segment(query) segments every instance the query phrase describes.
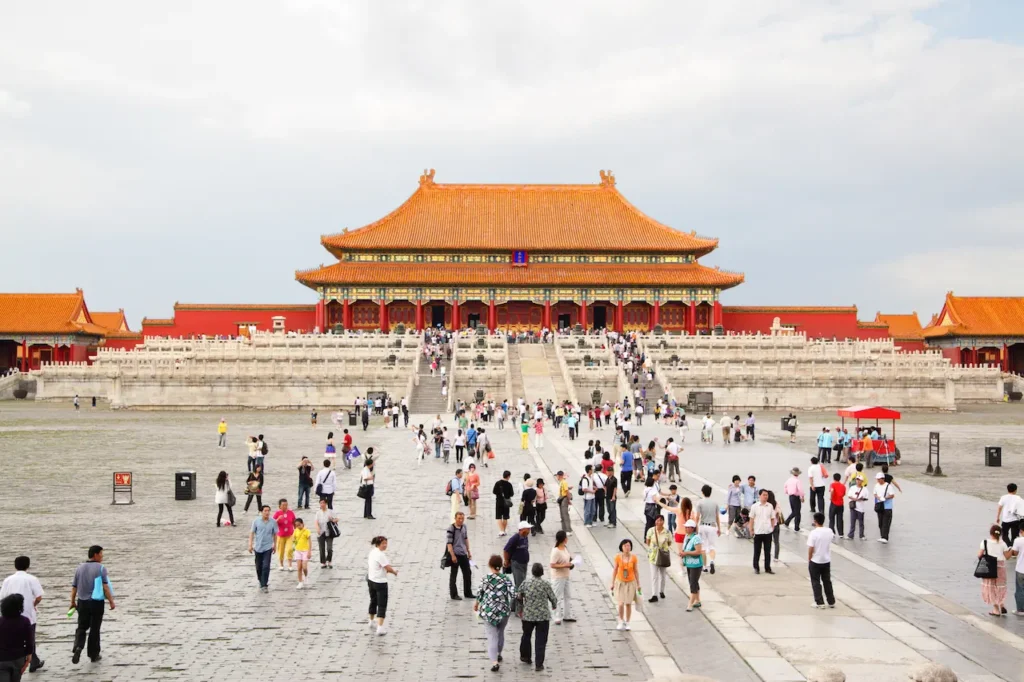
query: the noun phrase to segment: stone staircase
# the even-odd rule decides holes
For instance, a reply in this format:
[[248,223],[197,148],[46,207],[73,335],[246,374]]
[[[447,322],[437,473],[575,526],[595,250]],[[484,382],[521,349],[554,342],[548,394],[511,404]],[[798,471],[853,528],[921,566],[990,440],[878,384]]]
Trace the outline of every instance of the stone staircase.
[[512,385],[511,389],[512,393],[508,398],[511,404],[515,404],[520,397],[526,399],[521,371],[521,363],[518,349],[520,344],[510,344],[507,348],[507,361]]
[[548,371],[554,387],[556,396],[559,403],[569,399],[569,392],[565,377],[562,373],[553,342],[550,344],[541,344],[545,356],[547,361]]
[[[414,385],[410,399],[410,411],[417,414],[444,414],[447,410],[447,396],[442,396],[441,387],[442,378],[440,374],[440,366],[446,367],[446,371],[450,374],[450,366],[449,361],[441,359],[438,371],[431,377],[429,362],[423,357],[420,361],[418,376],[419,381],[418,385]],[[452,382],[449,378],[449,387]]]
[[36,391],[36,380],[28,374],[24,373],[12,373],[0,378],[0,400],[10,400],[16,398],[15,391],[20,389],[27,391],[27,399],[34,399]]
[[523,397],[530,403],[540,400],[557,400],[558,398],[543,344],[514,344],[515,352],[519,366],[519,372],[513,375],[513,386],[516,387],[516,374],[520,377]]

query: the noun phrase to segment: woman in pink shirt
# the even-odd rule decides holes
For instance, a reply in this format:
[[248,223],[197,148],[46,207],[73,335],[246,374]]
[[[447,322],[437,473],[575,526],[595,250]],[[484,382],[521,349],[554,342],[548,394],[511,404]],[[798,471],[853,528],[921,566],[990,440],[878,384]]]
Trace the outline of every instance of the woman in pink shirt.
[[535,441],[535,446],[538,450],[543,448],[543,436],[544,428],[543,419],[538,419],[534,421]]

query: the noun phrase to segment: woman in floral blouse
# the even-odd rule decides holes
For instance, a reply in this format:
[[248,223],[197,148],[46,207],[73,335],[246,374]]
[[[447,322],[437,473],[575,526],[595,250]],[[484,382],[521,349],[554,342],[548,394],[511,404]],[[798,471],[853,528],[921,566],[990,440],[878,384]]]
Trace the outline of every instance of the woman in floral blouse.
[[[551,614],[551,610],[557,607],[557,600],[550,582],[543,579],[544,567],[539,563],[534,563],[531,570],[532,576],[520,585],[516,596],[522,600],[522,621],[523,629],[520,647],[520,660],[525,663],[535,663],[536,670],[543,670]],[[535,656],[531,659],[531,635],[536,631]]]
[[487,562],[491,573],[484,577],[478,590],[474,610],[480,612],[487,632],[488,652],[492,665],[491,670],[497,672],[502,658],[501,653],[503,649],[505,628],[512,609],[515,591],[511,577],[502,573],[502,557],[493,554]]

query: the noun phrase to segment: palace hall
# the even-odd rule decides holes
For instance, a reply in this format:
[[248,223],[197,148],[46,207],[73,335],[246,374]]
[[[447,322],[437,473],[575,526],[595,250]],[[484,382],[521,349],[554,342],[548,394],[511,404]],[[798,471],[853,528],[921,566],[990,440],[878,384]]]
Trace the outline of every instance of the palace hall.
[[322,244],[338,262],[296,273],[296,279],[317,292],[315,323],[320,329],[388,330],[397,323],[418,329],[433,326],[462,328],[479,326],[510,331],[583,327],[649,331],[657,324],[665,329],[707,334],[724,323],[720,293],[743,282],[743,275],[701,265],[698,259],[716,249],[718,240],[676,230],[644,214],[619,192],[612,172],[601,170],[599,183],[572,185],[498,184],[436,184],[432,169],[420,176],[418,188],[400,207],[374,223],[320,238]]

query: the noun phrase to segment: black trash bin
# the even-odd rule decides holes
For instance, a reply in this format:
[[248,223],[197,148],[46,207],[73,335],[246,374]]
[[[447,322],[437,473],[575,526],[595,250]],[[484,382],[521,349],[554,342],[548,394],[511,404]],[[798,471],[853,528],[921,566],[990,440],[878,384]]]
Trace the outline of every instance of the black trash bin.
[[197,494],[196,471],[183,471],[175,473],[175,500],[195,500]]
[[1001,467],[1001,447],[997,446],[987,446],[985,449],[985,466],[994,467]]
[[780,430],[785,431],[789,431],[789,417],[780,417]]
[[348,426],[357,426],[357,416],[355,411],[348,411]]

